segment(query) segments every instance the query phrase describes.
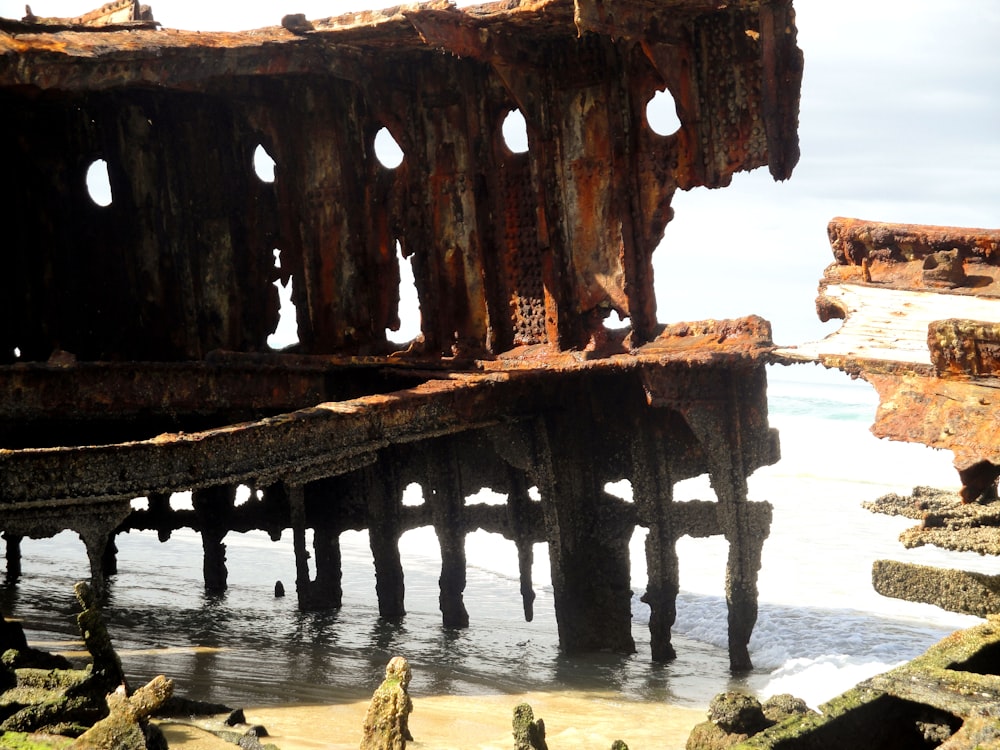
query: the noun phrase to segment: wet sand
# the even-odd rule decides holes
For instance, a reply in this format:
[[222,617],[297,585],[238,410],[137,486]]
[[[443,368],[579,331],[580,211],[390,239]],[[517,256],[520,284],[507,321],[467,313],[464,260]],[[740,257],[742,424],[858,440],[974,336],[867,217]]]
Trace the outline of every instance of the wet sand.
[[[683,750],[690,729],[706,717],[703,710],[622,700],[614,694],[568,692],[540,693],[514,695],[413,697],[414,710],[410,718],[410,728],[415,739],[408,747],[430,750],[509,750],[513,746],[511,723],[513,708],[525,700],[533,707],[535,717],[545,720],[547,745],[552,749],[607,750],[615,739],[623,739],[631,750]],[[273,743],[283,750],[345,750],[359,747],[367,701],[319,706],[294,705],[247,708],[245,713],[248,723],[264,725],[270,736],[264,741]],[[190,750],[225,750],[233,747],[206,732],[183,724],[163,721],[162,726],[171,748]]]

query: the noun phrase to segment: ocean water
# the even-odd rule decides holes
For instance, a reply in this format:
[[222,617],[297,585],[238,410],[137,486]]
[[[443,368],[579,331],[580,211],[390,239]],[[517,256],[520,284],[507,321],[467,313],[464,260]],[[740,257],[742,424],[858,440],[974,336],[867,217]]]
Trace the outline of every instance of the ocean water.
[[[918,655],[943,636],[979,620],[877,595],[870,585],[871,562],[881,557],[995,573],[995,561],[931,549],[905,551],[896,539],[913,521],[871,515],[860,504],[888,492],[908,492],[916,485],[957,487],[950,454],[874,438],[868,431],[878,399],[868,385],[816,367],[770,368],[770,421],[781,433],[782,460],[750,477],[750,498],[774,504],[774,518],[759,578],[759,619],[750,644],[754,672],[734,678],[728,668],[724,581],[726,542],[721,538],[678,540],[682,587],[673,637],[679,658],[667,665],[649,661],[648,610],[638,599],[645,585],[643,530],[637,530],[632,542],[633,615],[637,654],[567,658],[559,653],[545,544],[536,546],[533,574],[537,595],[533,622],[523,620],[513,543],[481,531],[467,537],[468,577],[465,599],[472,624],[460,632],[441,628],[437,601],[440,558],[431,529],[410,531],[401,540],[408,615],[399,626],[379,621],[366,532],[346,532],[342,537],[344,603],[340,611],[299,613],[294,598],[294,564],[290,533],[275,543],[260,532],[226,537],[230,588],[224,596],[206,597],[201,581],[201,539],[192,532],[177,532],[165,544],[145,532],[118,536],[119,572],[113,579],[106,617],[130,678],[137,683],[166,672],[185,696],[237,705],[320,704],[369,697],[391,655],[406,655],[414,669],[412,693],[427,696],[478,696],[546,691],[614,695],[626,702],[701,708],[719,691],[741,687],[763,697],[789,691],[815,706],[868,677]],[[84,546],[73,533],[22,542],[24,576],[18,584],[0,589],[4,614],[22,619],[30,640],[42,646],[72,651],[78,639],[72,585],[88,573]],[[678,484],[677,499],[715,499],[706,476]],[[290,595],[275,599],[274,583],[282,579]],[[497,497],[485,492],[469,502],[498,502]],[[627,495],[627,482],[611,489]],[[420,502],[411,491],[406,502]]]

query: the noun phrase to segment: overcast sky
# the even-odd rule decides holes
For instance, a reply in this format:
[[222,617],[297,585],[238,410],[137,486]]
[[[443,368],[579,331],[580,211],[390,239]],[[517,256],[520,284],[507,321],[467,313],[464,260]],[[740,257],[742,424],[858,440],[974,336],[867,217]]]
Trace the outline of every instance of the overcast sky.
[[[980,227],[1000,227],[1000,1],[987,0],[796,0],[798,39],[805,56],[800,123],[801,159],[790,181],[773,184],[766,169],[736,176],[730,188],[679,193],[674,200],[676,215],[655,258],[660,321],[760,314],[773,322],[776,342],[784,344],[821,337],[834,329],[819,324],[814,309],[817,281],[832,258],[825,231],[828,220],[838,215],[886,221]],[[151,0],[155,18],[167,27],[209,30],[238,30],[278,24],[285,13],[303,12],[308,18],[322,18],[362,7],[381,7],[392,2],[357,3],[346,0],[259,0],[236,3],[207,3],[202,0]],[[98,0],[31,0],[36,15],[73,16],[100,5]],[[0,16],[19,18],[24,14],[24,3],[0,0]]]
[[[772,320],[776,342],[787,344],[828,335],[838,324],[820,325],[814,311],[817,280],[832,257],[826,235],[827,221],[837,215],[884,221],[980,227],[1000,227],[1000,26],[1000,4],[992,0],[927,1],[875,0],[796,0],[797,24],[805,59],[799,132],[802,156],[790,180],[774,184],[765,169],[736,176],[731,187],[712,191],[701,189],[674,197],[675,218],[658,253],[657,291],[661,319],[724,317],[754,312]],[[689,278],[678,272],[667,278],[668,258],[690,252],[694,262],[685,265]],[[719,286],[706,283],[714,274]]]

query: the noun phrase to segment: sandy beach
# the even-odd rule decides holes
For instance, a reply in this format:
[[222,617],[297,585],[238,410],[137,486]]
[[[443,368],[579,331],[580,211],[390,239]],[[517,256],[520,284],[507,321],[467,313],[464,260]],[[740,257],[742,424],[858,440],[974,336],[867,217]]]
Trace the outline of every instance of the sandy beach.
[[[692,726],[704,719],[705,711],[663,705],[626,701],[612,694],[567,692],[539,693],[515,695],[413,697],[415,707],[409,722],[415,740],[408,747],[436,750],[508,750],[512,747],[511,720],[513,708],[524,700],[532,706],[536,717],[545,720],[547,741],[551,749],[607,750],[615,739],[623,739],[632,750],[682,750]],[[330,705],[248,707],[245,711],[247,722],[264,725],[270,735],[267,740],[283,750],[338,750],[359,747],[367,701]],[[223,750],[234,747],[208,733],[186,724],[165,721],[161,723],[171,748],[189,750]]]

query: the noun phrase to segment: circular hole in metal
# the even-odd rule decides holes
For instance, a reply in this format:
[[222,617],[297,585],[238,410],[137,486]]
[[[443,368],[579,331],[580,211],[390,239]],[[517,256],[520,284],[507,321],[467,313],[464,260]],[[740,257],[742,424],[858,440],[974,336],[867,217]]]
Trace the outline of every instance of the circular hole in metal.
[[664,89],[656,92],[649,101],[646,108],[646,116],[647,122],[654,133],[663,136],[672,135],[678,131],[681,125],[676,109],[676,103],[672,95],[668,90]]
[[88,168],[86,176],[86,182],[88,193],[91,199],[97,206],[104,207],[110,206],[113,200],[107,162],[100,158],[93,161]]
[[375,135],[374,144],[374,149],[376,157],[383,166],[389,169],[394,169],[401,165],[404,158],[404,154],[398,143],[386,127],[382,127]]
[[504,119],[501,128],[506,147],[513,153],[517,154],[528,152],[528,142],[526,122],[522,113],[519,109],[515,109],[508,112]]

